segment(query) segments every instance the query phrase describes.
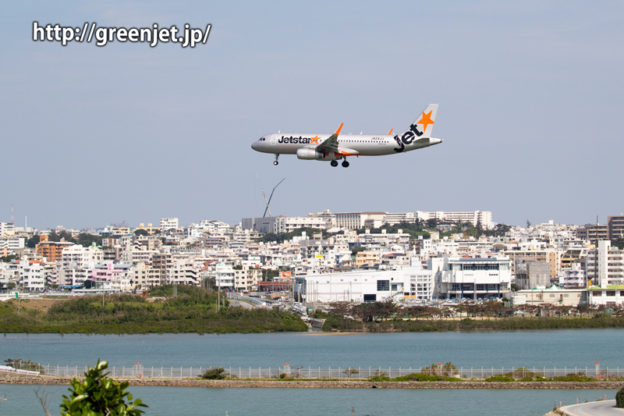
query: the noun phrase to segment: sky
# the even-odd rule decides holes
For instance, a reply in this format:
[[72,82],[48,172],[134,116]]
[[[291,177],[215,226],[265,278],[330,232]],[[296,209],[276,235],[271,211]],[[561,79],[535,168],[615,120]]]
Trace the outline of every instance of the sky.
[[[381,211],[385,212],[491,210],[495,222],[520,225],[548,221],[572,224],[605,223],[607,216],[624,213],[622,115],[624,111],[624,48],[623,1],[537,1],[407,1],[225,2],[203,1],[69,1],[56,4],[41,0],[7,4],[0,18],[0,178],[0,221],[9,221],[13,209],[16,224],[44,228],[60,225],[76,229],[118,224],[158,223],[161,217],[179,217],[182,225],[213,218],[234,224],[244,217],[261,216],[265,208],[261,190],[268,191],[283,178],[270,206],[273,215],[302,215],[328,209],[334,212]],[[331,133],[344,121],[343,133],[380,133],[407,128],[430,102],[440,105],[433,136],[445,139],[441,145],[393,156],[352,158],[348,169],[284,154],[275,168],[272,155],[254,152],[249,145],[263,135],[279,131]],[[32,21],[42,24],[120,26],[213,25],[208,42],[192,49],[170,44],[158,45],[115,43],[100,48],[93,44],[33,42]]]

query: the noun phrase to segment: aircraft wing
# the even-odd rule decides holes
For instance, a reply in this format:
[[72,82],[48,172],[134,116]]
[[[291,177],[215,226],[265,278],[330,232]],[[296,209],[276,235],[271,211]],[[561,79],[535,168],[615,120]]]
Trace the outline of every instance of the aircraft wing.
[[344,123],[341,124],[335,133],[333,134],[316,147],[316,150],[323,153],[338,153],[338,137],[342,128]]

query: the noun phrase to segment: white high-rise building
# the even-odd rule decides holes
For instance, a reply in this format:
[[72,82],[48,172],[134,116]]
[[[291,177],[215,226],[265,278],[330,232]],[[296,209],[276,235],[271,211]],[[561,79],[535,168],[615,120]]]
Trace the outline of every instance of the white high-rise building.
[[587,279],[591,279],[592,285],[604,288],[615,285],[624,285],[624,250],[620,250],[611,246],[611,240],[599,240],[597,248],[589,250],[586,259],[586,265]]

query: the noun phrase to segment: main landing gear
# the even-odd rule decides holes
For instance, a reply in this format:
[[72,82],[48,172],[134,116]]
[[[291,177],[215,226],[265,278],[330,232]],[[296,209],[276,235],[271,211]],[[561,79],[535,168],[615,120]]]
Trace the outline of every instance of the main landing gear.
[[[350,163],[345,159],[344,161],[343,159],[342,166],[345,168],[349,167]],[[338,165],[338,161],[336,160],[332,160],[330,163],[331,166],[333,167],[337,167]]]
[[[349,166],[349,162],[347,162],[347,159],[346,159],[342,161],[342,167],[344,168],[348,168]],[[338,166],[338,161],[336,160],[332,160],[332,161],[328,163],[334,167]]]
[[273,163],[276,167],[279,163],[278,158],[279,158],[279,154],[275,154],[275,161]]

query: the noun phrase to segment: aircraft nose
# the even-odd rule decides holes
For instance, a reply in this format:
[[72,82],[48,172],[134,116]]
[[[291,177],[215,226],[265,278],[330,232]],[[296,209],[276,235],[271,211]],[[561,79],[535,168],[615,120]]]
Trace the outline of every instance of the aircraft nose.
[[253,150],[257,150],[258,146],[258,143],[257,142],[253,142],[251,145],[251,147]]

